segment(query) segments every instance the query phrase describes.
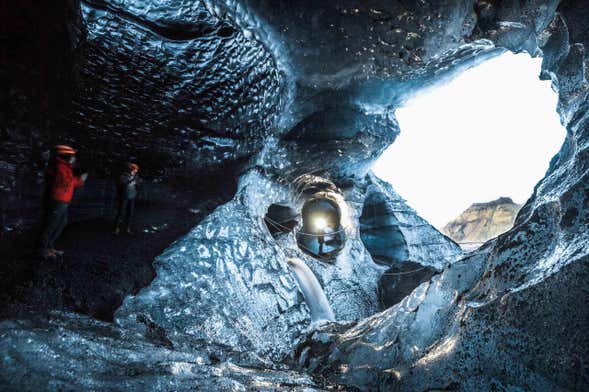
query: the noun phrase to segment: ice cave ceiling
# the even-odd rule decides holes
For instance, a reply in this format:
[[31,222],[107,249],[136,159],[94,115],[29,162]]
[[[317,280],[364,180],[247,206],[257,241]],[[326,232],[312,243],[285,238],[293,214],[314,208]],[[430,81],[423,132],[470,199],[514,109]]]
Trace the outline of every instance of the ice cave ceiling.
[[[184,390],[321,390],[325,389],[422,391],[433,390],[585,390],[589,387],[588,282],[589,274],[589,92],[587,6],[583,1],[531,0],[392,1],[142,0],[63,0],[50,5],[28,0],[6,7],[0,77],[7,87],[2,93],[0,187],[3,251],[36,226],[36,202],[45,156],[51,145],[63,141],[75,145],[94,182],[87,186],[96,194],[108,195],[107,182],[119,163],[132,157],[141,163],[152,203],[166,202],[175,209],[206,205],[200,221],[153,260],[147,260],[149,279],[119,287],[99,285],[104,270],[76,259],[66,267],[93,284],[62,282],[50,294],[69,297],[48,314],[39,312],[40,294],[23,305],[2,306],[0,329],[0,382],[9,389]],[[567,128],[566,141],[516,220],[515,228],[468,254],[417,215],[393,189],[370,172],[370,165],[400,132],[394,110],[408,96],[506,50],[544,57],[541,77],[552,81],[559,94],[558,112]],[[323,192],[333,195],[345,235],[327,261],[303,251],[294,234],[276,235],[266,218],[283,216],[291,229],[303,224],[302,207]],[[73,206],[78,218],[103,216],[105,206],[88,197]],[[111,261],[132,276],[138,272],[114,255]],[[52,289],[53,269],[38,284]],[[96,312],[103,297],[107,311]]]

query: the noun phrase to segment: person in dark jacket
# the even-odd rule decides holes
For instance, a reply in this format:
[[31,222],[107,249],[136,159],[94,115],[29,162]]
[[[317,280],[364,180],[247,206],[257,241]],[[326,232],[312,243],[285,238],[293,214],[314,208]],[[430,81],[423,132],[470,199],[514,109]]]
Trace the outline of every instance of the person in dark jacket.
[[55,148],[55,160],[50,164],[46,178],[48,182],[46,186],[47,192],[44,202],[46,205],[47,213],[40,239],[40,249],[41,255],[45,258],[53,258],[64,253],[54,248],[54,243],[61,234],[67,223],[68,207],[72,199],[74,193],[74,189],[83,185],[87,178],[87,172],[79,176],[74,175],[73,168],[76,158],[76,151],[68,145],[57,145]]
[[135,202],[138,192],[139,177],[138,176],[139,166],[134,163],[127,163],[127,170],[122,173],[118,180],[117,188],[118,190],[118,206],[115,221],[115,227],[114,234],[119,235],[122,226],[128,234],[132,234],[130,227],[134,212],[135,206]]

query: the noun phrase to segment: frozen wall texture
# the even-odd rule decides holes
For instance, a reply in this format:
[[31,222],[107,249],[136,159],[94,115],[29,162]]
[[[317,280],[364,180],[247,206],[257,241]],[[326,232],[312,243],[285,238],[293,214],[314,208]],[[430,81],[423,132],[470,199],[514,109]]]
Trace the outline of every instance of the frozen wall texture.
[[[586,390],[589,386],[588,296],[587,289],[589,250],[589,99],[586,8],[573,1],[300,1],[277,4],[266,0],[218,1],[87,0],[67,3],[72,11],[63,15],[60,46],[68,61],[53,65],[51,56],[43,60],[61,74],[76,73],[59,106],[43,105],[43,96],[56,97],[54,90],[28,91],[24,82],[11,84],[11,105],[4,117],[2,149],[23,153],[7,155],[0,168],[8,174],[1,200],[19,203],[10,187],[26,176],[14,168],[61,138],[95,152],[96,175],[106,177],[114,159],[131,154],[145,161],[152,179],[178,192],[183,189],[170,178],[205,178],[216,173],[209,190],[213,195],[233,183],[237,192],[153,261],[156,277],[135,295],[127,295],[110,324],[63,311],[0,323],[0,380],[11,389],[33,389],[222,390],[341,389],[417,391],[436,390]],[[543,58],[541,78],[550,79],[559,94],[558,112],[568,131],[563,147],[519,214],[513,229],[467,255],[420,217],[387,185],[370,173],[370,165],[399,133],[394,108],[413,94],[505,50],[524,51]],[[347,241],[335,258],[320,261],[301,251],[292,232],[274,238],[263,221],[269,206],[276,203],[300,211],[302,199],[294,180],[308,173],[335,184]],[[301,260],[313,273],[333,311],[335,322],[312,323],[308,291],[293,270],[292,259]],[[1,63],[6,76],[21,73],[23,59],[16,57]],[[403,284],[384,278],[405,271],[406,264],[423,272],[403,278]],[[29,174],[40,168],[26,166]]]

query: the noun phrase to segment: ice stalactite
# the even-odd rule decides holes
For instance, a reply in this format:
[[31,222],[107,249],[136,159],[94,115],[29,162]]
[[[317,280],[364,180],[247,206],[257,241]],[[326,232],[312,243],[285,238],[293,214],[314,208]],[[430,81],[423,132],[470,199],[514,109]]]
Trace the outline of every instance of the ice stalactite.
[[287,262],[295,274],[298,285],[303,294],[306,303],[310,310],[312,322],[314,323],[322,321],[335,321],[335,317],[333,311],[321,286],[315,275],[307,265],[302,260],[295,258],[291,258]]

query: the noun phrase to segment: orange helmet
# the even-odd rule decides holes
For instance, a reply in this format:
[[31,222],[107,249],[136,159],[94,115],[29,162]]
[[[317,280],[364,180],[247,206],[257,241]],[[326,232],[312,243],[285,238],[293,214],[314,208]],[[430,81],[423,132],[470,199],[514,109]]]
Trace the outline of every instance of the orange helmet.
[[139,165],[138,165],[134,163],[128,163],[128,165],[127,165],[129,170],[132,171],[138,171],[139,169]]
[[57,145],[54,147],[56,155],[75,155],[76,153],[76,151],[71,147],[67,145]]

